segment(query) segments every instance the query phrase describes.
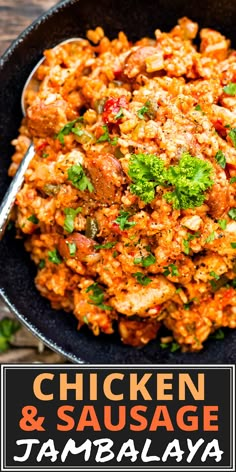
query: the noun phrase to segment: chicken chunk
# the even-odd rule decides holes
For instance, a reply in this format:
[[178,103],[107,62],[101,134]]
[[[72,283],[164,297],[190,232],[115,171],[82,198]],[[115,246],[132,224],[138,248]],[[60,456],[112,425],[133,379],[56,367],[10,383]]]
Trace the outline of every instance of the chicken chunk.
[[127,291],[117,292],[115,297],[110,299],[110,304],[119,312],[128,316],[131,316],[137,314],[141,316],[145,316],[148,309],[157,305],[161,304],[169,299],[174,295],[175,291],[175,287],[172,283],[167,280],[162,275],[157,277],[153,277],[149,285],[144,287],[139,285],[140,284],[133,283],[128,286]]

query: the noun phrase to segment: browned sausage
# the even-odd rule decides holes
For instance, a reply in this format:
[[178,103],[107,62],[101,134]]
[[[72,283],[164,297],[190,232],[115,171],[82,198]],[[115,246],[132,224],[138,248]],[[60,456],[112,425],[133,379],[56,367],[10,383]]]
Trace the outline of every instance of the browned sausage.
[[119,202],[121,197],[121,192],[120,187],[122,183],[123,177],[122,169],[120,164],[118,160],[108,153],[99,155],[98,154],[90,152],[86,161],[86,166],[90,175],[95,191],[94,196],[101,202],[110,204],[114,202]]
[[218,219],[226,212],[229,210],[230,206],[229,183],[223,170],[217,171],[217,176],[214,184],[209,192],[207,201],[206,202],[209,207],[209,213],[213,218]]
[[88,257],[89,256],[94,253],[94,248],[95,242],[92,240],[79,233],[73,233],[65,239],[64,238],[60,238],[58,248],[58,250],[60,254],[63,258],[68,259],[71,257],[69,248],[69,244],[73,244],[73,242],[76,246],[76,252],[74,256],[76,259],[82,262],[86,262],[86,261]]
[[132,78],[136,76],[140,73],[145,70],[145,60],[149,57],[153,55],[157,52],[156,48],[152,46],[146,46],[144,47],[139,47],[136,51],[132,52],[131,53],[126,60],[126,63],[124,69],[124,75],[128,77],[128,78]]
[[54,135],[59,132],[68,121],[67,117],[68,105],[64,100],[57,100],[51,103],[47,104],[41,99],[36,99],[33,103],[27,110],[27,124],[30,132],[32,136],[41,137],[45,137]]

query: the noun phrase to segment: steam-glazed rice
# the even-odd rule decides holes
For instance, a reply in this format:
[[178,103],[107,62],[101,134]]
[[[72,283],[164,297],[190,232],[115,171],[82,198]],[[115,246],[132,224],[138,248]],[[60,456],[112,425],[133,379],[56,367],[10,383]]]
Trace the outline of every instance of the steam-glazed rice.
[[14,175],[32,138],[35,146],[35,156],[26,173],[25,182],[17,197],[14,216],[18,237],[25,236],[25,245],[38,269],[35,283],[41,294],[50,300],[53,308],[73,312],[77,319],[79,328],[86,324],[96,336],[101,332],[109,334],[118,329],[123,343],[141,346],[155,338],[162,325],[170,330],[161,343],[178,343],[183,350],[196,351],[202,349],[204,340],[221,327],[236,328],[236,202],[236,53],[230,47],[230,42],[218,32],[205,28],[200,31],[200,50],[193,42],[198,32],[198,25],[183,17],[169,34],[155,30],[155,39],[142,38],[133,45],[122,31],[112,42],[105,36],[101,27],[87,33],[88,40],[66,44],[54,50],[45,51],[45,60],[38,70],[39,91],[28,93],[27,117],[23,120],[19,137],[12,142],[16,148],[9,171],[10,176]]

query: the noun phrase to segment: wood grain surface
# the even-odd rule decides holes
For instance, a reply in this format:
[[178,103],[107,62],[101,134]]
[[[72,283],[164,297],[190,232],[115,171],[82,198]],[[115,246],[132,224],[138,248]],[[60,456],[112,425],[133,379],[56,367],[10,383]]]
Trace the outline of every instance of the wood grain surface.
[[39,16],[45,11],[57,3],[56,0],[0,0],[0,55],[4,52],[11,42],[35,19]]
[[[4,52],[14,39],[34,20],[46,10],[59,2],[52,0],[0,0],[0,56]],[[58,363],[65,362],[63,357],[47,348],[25,328],[23,326],[17,333],[11,343],[10,348],[7,352],[0,354],[0,363],[32,363],[36,362],[49,363]],[[9,311],[7,307],[0,301],[0,320],[5,317],[15,317]]]

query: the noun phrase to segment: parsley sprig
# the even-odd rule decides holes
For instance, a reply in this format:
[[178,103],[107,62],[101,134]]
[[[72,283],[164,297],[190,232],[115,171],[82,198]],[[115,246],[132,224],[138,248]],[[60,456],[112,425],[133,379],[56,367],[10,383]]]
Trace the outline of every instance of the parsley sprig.
[[62,145],[66,144],[65,143],[64,138],[64,136],[69,135],[72,131],[72,130],[77,122],[83,121],[83,117],[80,117],[72,121],[67,123],[59,132],[55,137],[59,140]]
[[133,273],[132,276],[136,278],[137,282],[144,286],[146,286],[153,280],[151,279],[141,272],[135,272],[137,273]]
[[130,159],[128,173],[133,182],[130,186],[131,193],[139,196],[145,203],[149,203],[155,198],[155,189],[157,185],[168,186],[172,186],[174,191],[165,193],[164,197],[168,203],[172,204],[174,209],[185,209],[197,207],[202,205],[205,199],[205,191],[214,184],[211,178],[213,171],[212,165],[208,162],[192,156],[188,153],[183,153],[178,164],[165,169],[163,160],[152,154],[133,154]]

